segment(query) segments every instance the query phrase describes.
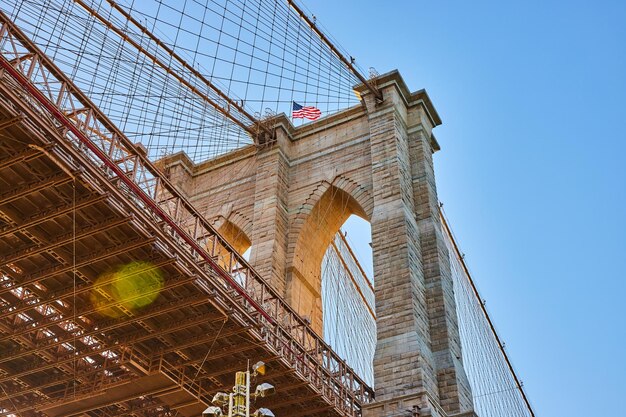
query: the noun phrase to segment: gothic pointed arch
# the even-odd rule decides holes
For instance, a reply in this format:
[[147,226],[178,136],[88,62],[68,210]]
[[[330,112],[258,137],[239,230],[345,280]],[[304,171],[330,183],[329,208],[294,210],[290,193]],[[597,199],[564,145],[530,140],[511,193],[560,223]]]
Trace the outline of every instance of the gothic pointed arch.
[[354,214],[369,221],[373,207],[373,200],[367,190],[345,176],[338,176],[331,183],[322,181],[314,188],[305,201],[301,204],[290,228],[289,243],[289,260],[287,266],[287,280],[286,297],[299,313],[306,317],[311,317],[313,328],[321,333],[322,326],[321,303],[321,264],[325,252],[338,230],[349,217]]
[[249,236],[249,232],[246,234],[246,229],[250,231],[252,227],[250,220],[245,216],[238,212],[233,212],[227,217],[221,216],[221,215],[214,218],[211,223],[219,233],[239,254],[243,254],[247,249],[251,247],[252,243]]
[[332,187],[343,192],[348,196],[352,197],[357,204],[351,206],[356,210],[352,213],[370,222],[373,211],[374,202],[370,192],[365,186],[361,185],[344,175],[338,175],[332,182],[324,181],[320,181],[311,191],[304,202],[297,208],[296,213],[290,225],[289,240],[289,255],[292,256],[295,243],[301,233],[302,228],[313,209],[327,191]]

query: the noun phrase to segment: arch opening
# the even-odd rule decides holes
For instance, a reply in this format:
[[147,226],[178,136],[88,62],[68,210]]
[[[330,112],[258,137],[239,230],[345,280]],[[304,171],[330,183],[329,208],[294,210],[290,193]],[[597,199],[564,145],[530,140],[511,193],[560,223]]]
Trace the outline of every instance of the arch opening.
[[[244,231],[232,222],[227,219],[221,218],[219,224],[216,228],[218,232],[234,250],[248,260],[252,245],[251,240]],[[230,255],[230,251],[216,240],[208,241],[207,248],[209,254],[217,259],[218,264],[233,274],[236,281],[245,288],[247,284],[245,281],[245,275],[239,273],[241,265],[234,259]]]
[[286,298],[291,305],[301,315],[310,321],[314,330],[322,334],[321,276],[321,266],[323,257],[334,236],[346,220],[353,214],[366,218],[365,212],[356,200],[347,192],[334,186],[330,185],[313,206],[298,229],[296,242],[290,241],[294,248],[290,261],[287,265],[286,274]]
[[[371,229],[366,212],[352,194],[331,184],[313,206],[299,228],[291,260],[287,267],[287,300],[303,316],[309,319],[314,330],[323,335],[325,339],[369,384],[373,384],[373,371],[372,366],[376,336],[372,268]],[[352,241],[354,235],[355,247],[351,249]]]
[[337,233],[325,253],[322,263],[322,278],[321,283],[322,295],[323,332],[325,341],[330,344],[333,348],[369,385],[373,387],[373,361],[376,344],[376,323],[375,302],[372,269],[371,230],[370,223],[352,214]]
[[250,240],[243,230],[229,220],[224,220],[218,230],[221,236],[225,238],[230,245],[241,255],[249,251],[252,245]]

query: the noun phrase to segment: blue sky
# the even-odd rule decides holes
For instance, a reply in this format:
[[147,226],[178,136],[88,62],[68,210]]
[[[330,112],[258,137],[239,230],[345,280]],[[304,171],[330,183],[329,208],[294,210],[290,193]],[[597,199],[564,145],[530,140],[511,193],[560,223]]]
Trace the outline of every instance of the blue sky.
[[362,68],[375,67],[381,74],[397,67],[411,90],[426,88],[445,123],[434,131],[443,149],[435,156],[439,195],[473,274],[538,416],[614,415],[626,393],[624,301],[626,270],[626,133],[626,2],[535,1],[517,2],[479,1],[463,2],[308,0],[305,5],[317,15],[318,21],[355,57]]

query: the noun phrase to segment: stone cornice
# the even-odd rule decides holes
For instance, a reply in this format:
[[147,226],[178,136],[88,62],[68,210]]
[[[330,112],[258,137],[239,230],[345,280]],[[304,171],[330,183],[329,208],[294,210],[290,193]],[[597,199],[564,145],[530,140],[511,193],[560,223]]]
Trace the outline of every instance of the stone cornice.
[[[421,104],[434,127],[442,124],[442,121],[432,102],[425,89],[422,89],[415,92],[411,93],[398,70],[393,70],[376,78],[374,82],[379,89],[382,89],[388,86],[395,85],[408,108],[409,107]],[[368,88],[364,84],[359,84],[352,88],[362,96],[370,93]]]
[[365,108],[361,105],[357,105],[321,118],[314,122],[297,127],[294,126],[289,118],[283,112],[276,116],[269,122],[274,128],[283,130],[287,136],[291,141],[295,141],[305,137],[346,122],[359,117],[365,116]]
[[[360,104],[326,116],[312,123],[308,123],[302,126],[295,127],[288,116],[283,112],[263,122],[277,130],[282,130],[291,143],[314,134],[366,115],[366,107]],[[398,70],[394,70],[375,78],[375,84],[381,89],[394,86],[407,107],[421,106],[433,127],[440,125],[442,122],[430,98],[424,89],[411,93]],[[171,166],[177,164],[183,165],[190,175],[196,175],[201,172],[214,169],[224,164],[228,164],[252,156],[258,152],[259,146],[248,145],[243,147],[196,164],[183,151],[158,160],[165,166]],[[355,91],[362,96],[369,94],[369,90],[362,83],[354,87]],[[430,140],[433,152],[440,150],[440,146],[432,133]],[[274,145],[275,140],[259,147]]]
[[190,176],[194,176],[213,169],[218,168],[223,165],[227,165],[237,161],[251,157],[257,154],[257,150],[255,145],[248,145],[220,155],[214,158],[203,161],[197,164],[192,161],[184,151],[180,151],[174,154],[167,156],[156,161],[156,165],[163,168],[172,167],[176,165],[181,165]]

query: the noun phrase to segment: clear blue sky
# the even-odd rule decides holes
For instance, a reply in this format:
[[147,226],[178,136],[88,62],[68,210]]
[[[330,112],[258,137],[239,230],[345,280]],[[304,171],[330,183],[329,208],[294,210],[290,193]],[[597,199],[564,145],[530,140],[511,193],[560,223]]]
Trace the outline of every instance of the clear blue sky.
[[626,331],[625,316],[626,267],[626,2],[534,1],[517,2],[495,1],[403,1],[309,0],[304,4],[316,14],[319,22],[355,57],[362,68],[375,67],[380,74],[397,67],[411,90],[426,88],[445,123],[434,131],[443,149],[436,156],[436,171],[440,197],[470,267],[538,416],[620,415],[626,395]]

